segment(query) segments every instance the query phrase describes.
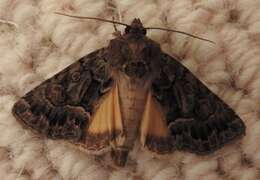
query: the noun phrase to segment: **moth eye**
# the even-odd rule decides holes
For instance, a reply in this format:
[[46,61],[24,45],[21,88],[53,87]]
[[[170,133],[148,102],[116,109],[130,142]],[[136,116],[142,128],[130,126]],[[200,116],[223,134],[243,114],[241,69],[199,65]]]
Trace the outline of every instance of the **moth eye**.
[[76,72],[78,71],[74,72],[71,74],[71,80],[74,82],[78,82],[80,79],[80,72]]
[[128,26],[125,28],[125,34],[129,33],[129,32],[131,28],[132,27]]

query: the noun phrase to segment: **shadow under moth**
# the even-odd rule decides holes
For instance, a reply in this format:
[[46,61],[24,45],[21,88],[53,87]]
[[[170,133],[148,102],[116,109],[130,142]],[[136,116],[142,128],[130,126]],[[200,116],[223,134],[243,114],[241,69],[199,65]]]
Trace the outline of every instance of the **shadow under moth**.
[[241,119],[230,107],[211,91],[174,57],[169,56],[160,49],[160,45],[146,36],[146,29],[166,29],[160,28],[145,28],[139,19],[134,19],[130,25],[114,21],[102,20],[126,26],[124,34],[118,34],[114,39],[110,40],[108,47],[99,49],[85,56],[41,84],[29,92],[14,104],[12,111],[17,120],[26,127],[51,139],[62,139],[82,149],[92,152],[103,152],[107,148],[111,153],[111,158],[117,166],[124,166],[127,161],[128,153],[133,147],[135,140],[139,139],[142,146],[151,151],[160,154],[167,154],[179,150],[184,150],[199,154],[206,154],[218,149],[227,143],[245,134],[245,126]]

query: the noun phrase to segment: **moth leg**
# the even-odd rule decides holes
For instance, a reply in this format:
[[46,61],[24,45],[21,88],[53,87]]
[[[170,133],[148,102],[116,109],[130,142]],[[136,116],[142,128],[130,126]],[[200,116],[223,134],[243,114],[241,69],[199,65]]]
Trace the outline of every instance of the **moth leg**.
[[[121,37],[122,36],[121,32],[117,29],[117,27],[115,23],[113,23],[113,25],[115,32],[113,32],[113,36],[117,37]],[[115,17],[114,19],[114,15],[112,19],[114,22]]]
[[[118,30],[115,23],[113,23],[113,26],[115,30],[116,33]],[[115,19],[113,15],[112,19],[114,22]]]

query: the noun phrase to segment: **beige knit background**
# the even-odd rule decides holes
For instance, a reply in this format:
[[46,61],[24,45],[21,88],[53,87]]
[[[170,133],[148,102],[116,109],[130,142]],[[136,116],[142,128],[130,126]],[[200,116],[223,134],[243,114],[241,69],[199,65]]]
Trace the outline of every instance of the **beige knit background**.
[[[112,1],[98,0],[0,0],[0,18],[14,23],[0,22],[0,180],[27,180],[31,179],[52,180],[77,180],[175,180],[253,180],[260,179],[260,56],[260,0],[116,0]],[[116,170],[105,167],[109,160],[105,161],[86,154],[63,143],[42,138],[21,127],[10,112],[15,101],[43,81],[50,77],[78,59],[96,49],[106,46],[112,37],[113,25],[107,23],[91,21],[81,21],[54,14],[55,10],[80,15],[100,17],[111,19],[113,15],[117,20],[121,19],[125,23],[130,23],[133,18],[139,17],[145,26],[154,26],[178,29],[216,41],[215,45],[178,34],[154,30],[148,32],[148,36],[161,44],[162,49],[171,55],[176,54],[182,58],[181,62],[191,70],[200,79],[205,82],[210,89],[216,93],[238,113],[247,126],[246,136],[214,153],[206,156],[198,156],[190,153],[177,151],[171,155],[158,157],[139,148],[138,144],[130,155],[130,163],[127,167]],[[124,28],[119,26],[120,31]]]

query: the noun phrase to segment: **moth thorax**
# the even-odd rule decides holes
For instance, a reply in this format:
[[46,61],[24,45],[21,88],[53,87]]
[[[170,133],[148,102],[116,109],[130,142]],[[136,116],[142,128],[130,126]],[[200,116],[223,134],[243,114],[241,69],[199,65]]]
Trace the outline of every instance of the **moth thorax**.
[[136,78],[140,78],[144,77],[144,76],[148,71],[148,67],[145,62],[139,61],[132,61],[128,63],[123,66],[123,70],[126,74],[127,75],[130,77]]

